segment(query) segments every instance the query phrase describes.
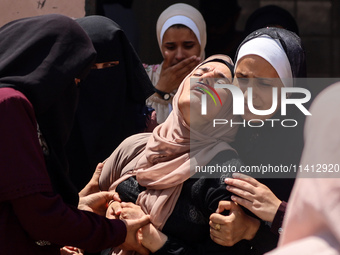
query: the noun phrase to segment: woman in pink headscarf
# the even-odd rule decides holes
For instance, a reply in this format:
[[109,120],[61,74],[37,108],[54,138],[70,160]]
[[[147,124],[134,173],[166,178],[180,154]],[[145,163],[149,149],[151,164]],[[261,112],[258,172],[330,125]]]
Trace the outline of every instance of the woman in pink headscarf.
[[[232,114],[232,97],[230,92],[223,88],[213,88],[217,78],[225,83],[230,84],[232,80],[233,66],[231,59],[223,55],[214,55],[198,66],[183,80],[174,98],[173,105],[173,110],[165,122],[154,129],[153,133],[135,135],[128,138],[120,145],[106,161],[100,179],[100,190],[114,190],[119,193],[121,200],[127,202],[134,202],[142,208],[137,215],[149,214],[152,223],[142,229],[142,244],[154,254],[210,254],[214,251],[218,254],[237,254],[242,248],[242,244],[231,247],[223,247],[213,242],[209,235],[209,217],[211,213],[216,211],[219,200],[230,200],[230,194],[225,191],[225,185],[222,180],[227,176],[221,172],[215,175],[200,172],[196,170],[208,166],[234,167],[236,170],[241,164],[236,152],[229,144],[233,141],[236,134],[238,125],[219,125],[213,126],[213,119],[226,119],[237,123],[240,119]],[[202,98],[216,92],[221,101],[215,105],[211,97],[207,96],[207,115],[201,115]],[[115,209],[114,213],[126,217],[135,217],[130,210],[136,207],[130,204],[123,204],[119,212]],[[113,249],[116,254],[120,249]]]

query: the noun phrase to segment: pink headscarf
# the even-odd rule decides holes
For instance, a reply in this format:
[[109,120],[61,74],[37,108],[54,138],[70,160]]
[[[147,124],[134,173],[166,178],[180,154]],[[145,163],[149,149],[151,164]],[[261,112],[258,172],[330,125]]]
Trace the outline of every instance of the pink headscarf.
[[[184,82],[192,73],[183,80],[174,98],[173,110],[165,122],[155,128],[152,134],[148,133],[137,134],[126,139],[113,153],[106,161],[100,179],[100,188],[103,190],[114,190],[119,183],[131,176],[135,175],[139,184],[147,188],[145,191],[141,192],[137,200],[136,204],[140,205],[144,212],[148,213],[151,217],[151,221],[155,227],[161,230],[174,208],[181,191],[183,183],[195,173],[191,171],[194,165],[204,166],[208,163],[221,151],[232,149],[229,144],[233,141],[237,131],[237,126],[233,126],[221,125],[213,127],[212,123],[208,123],[204,128],[204,132],[189,127],[185,122],[181,112],[178,106],[178,101],[184,86]],[[231,120],[235,122],[239,120],[239,116],[233,116],[232,111],[232,97],[230,93],[228,98],[215,118]],[[217,58],[232,63],[231,59],[224,55],[214,55],[207,59],[192,71],[193,73],[200,65]]]

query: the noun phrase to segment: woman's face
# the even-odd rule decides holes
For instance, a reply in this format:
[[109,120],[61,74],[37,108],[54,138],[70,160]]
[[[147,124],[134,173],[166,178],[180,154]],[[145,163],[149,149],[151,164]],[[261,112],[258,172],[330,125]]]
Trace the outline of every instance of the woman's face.
[[[243,119],[247,120],[258,119],[263,120],[271,118],[277,111],[280,107],[281,103],[281,89],[280,89],[283,85],[280,79],[278,74],[271,64],[261,57],[256,55],[247,55],[242,58],[238,63],[235,71],[235,75],[234,84],[239,87],[243,92],[245,101],[245,109]],[[252,93],[253,105],[255,109],[260,110],[267,110],[271,108],[273,100],[273,88],[276,87],[278,88],[277,93],[278,97],[277,106],[276,110],[270,115],[258,115],[254,114],[249,110],[248,105],[248,87],[252,87]]]
[[166,51],[168,59],[169,57],[170,66],[172,66],[187,58],[196,55],[194,56],[200,57],[200,45],[196,36],[192,30],[186,27],[181,27],[179,28],[175,27],[171,27],[164,33],[162,42],[161,49],[163,56],[166,56]]
[[[231,84],[232,79],[232,75],[229,69],[225,64],[218,62],[209,62],[202,65],[197,69],[185,80],[183,89],[179,98],[179,108],[184,118],[185,122],[189,125],[197,125],[197,127],[205,124],[213,119],[217,114],[221,110],[222,106],[216,98],[216,96],[210,88],[214,88],[215,83]],[[215,88],[215,89],[221,100],[222,104],[227,100],[229,93],[227,90],[220,88]],[[207,103],[207,108],[208,110],[206,115],[201,115],[202,99],[202,95],[206,93]],[[204,89],[208,91],[213,95],[217,102],[216,104]]]

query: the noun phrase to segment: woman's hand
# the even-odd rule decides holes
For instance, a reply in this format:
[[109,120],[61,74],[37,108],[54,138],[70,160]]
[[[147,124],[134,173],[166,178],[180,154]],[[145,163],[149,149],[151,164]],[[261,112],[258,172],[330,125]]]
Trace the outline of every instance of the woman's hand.
[[121,202],[112,200],[112,201],[109,202],[108,207],[106,211],[106,217],[110,219],[118,219],[120,218],[121,210],[122,212]]
[[[167,236],[160,231],[155,228],[152,224],[147,224],[140,229],[137,233],[136,238],[138,244],[146,248],[152,252],[155,252],[163,246],[167,240]],[[119,218],[123,220],[139,219],[145,217],[145,213],[142,211],[141,207],[132,203],[126,203],[122,202],[119,206],[117,204],[112,206],[115,209],[111,209],[116,212],[114,213],[119,213]],[[123,249],[132,249],[126,247]]]
[[141,207],[133,203],[128,203],[122,202],[121,204],[121,208],[120,219],[137,219],[141,218],[146,215],[142,210]]
[[108,206],[108,204],[110,201],[119,199],[116,192],[110,192],[102,191],[104,192],[99,192],[92,194],[86,196],[80,197],[78,207],[78,209],[88,211],[90,211],[102,216],[105,216]]
[[[260,221],[244,213],[241,207],[235,203],[231,201],[220,201],[218,207],[217,211],[210,216],[210,236],[212,240],[218,244],[225,246],[232,246],[238,242],[244,239],[249,240],[253,239],[260,226]],[[226,210],[230,212],[227,216],[219,214]]]
[[78,248],[70,246],[65,246],[60,249],[60,254],[63,255],[83,255],[84,253],[84,251]]
[[127,230],[127,234],[125,240],[125,242],[121,245],[118,247],[124,250],[132,251],[132,250],[137,252],[138,254],[147,255],[151,252],[150,251],[142,245],[142,238],[141,231],[140,229],[146,225],[150,225],[150,218],[148,215],[144,215],[142,218],[136,219],[121,219],[126,225]]
[[238,204],[241,205],[249,210],[264,221],[272,222],[279,207],[281,202],[268,187],[259,182],[255,179],[249,176],[242,174],[238,173],[234,173],[232,178],[225,179],[225,183],[227,184],[227,190],[235,194],[237,196],[232,196],[231,199]]
[[[141,207],[132,203],[120,203],[118,206],[118,202],[113,202],[111,207],[113,212],[119,217],[119,219],[123,220],[127,226],[127,232],[128,230],[127,237],[125,243],[118,247],[124,250],[132,250],[136,251],[140,254],[149,254],[150,251],[142,245],[142,232],[141,228],[146,225],[150,225],[149,221],[145,221],[146,217],[149,218],[141,209]],[[132,226],[131,231],[129,227],[130,222],[134,222],[136,220],[144,220],[144,224],[137,228]]]
[[99,186],[99,178],[101,174],[104,164],[102,163],[98,163],[98,164],[93,175],[91,179],[88,183],[79,193],[79,197],[81,197],[95,193],[99,192],[100,191]]
[[166,51],[165,50],[164,60],[161,71],[159,80],[156,86],[156,88],[162,91],[170,93],[171,92],[178,88],[181,83],[186,76],[198,65],[201,60],[199,57],[193,56],[187,58],[176,64],[171,66],[170,60],[168,56],[168,52]]

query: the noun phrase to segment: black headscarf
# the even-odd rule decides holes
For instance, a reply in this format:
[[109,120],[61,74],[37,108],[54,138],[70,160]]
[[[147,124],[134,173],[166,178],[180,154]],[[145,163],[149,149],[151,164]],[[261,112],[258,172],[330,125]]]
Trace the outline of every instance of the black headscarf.
[[298,26],[293,16],[286,10],[278,6],[274,5],[268,5],[260,8],[255,11],[251,14],[247,20],[245,28],[245,33],[247,35],[254,31],[258,29],[263,28],[270,26],[276,26],[278,25],[285,29],[289,30],[299,35],[299,31]]
[[0,87],[11,87],[22,92],[28,99],[32,103],[41,132],[49,148],[45,152],[45,160],[54,190],[62,196],[65,202],[76,205],[78,201],[77,191],[68,176],[68,165],[64,151],[64,147],[67,141],[72,127],[77,101],[78,90],[74,82],[74,78],[84,78],[95,59],[96,53],[89,38],[79,25],[71,19],[62,15],[52,14],[15,20],[0,28]]
[[125,33],[115,22],[108,18],[95,15],[82,18],[76,20],[81,27],[85,30],[91,39],[97,52],[97,63],[113,61],[120,61],[117,66],[101,69],[91,70],[86,80],[81,84],[80,91],[79,105],[77,110],[76,119],[68,149],[68,153],[72,171],[75,174],[73,180],[80,189],[88,182],[97,164],[106,159],[125,138],[131,135],[144,130],[146,126],[146,119],[148,115],[148,110],[145,104],[145,100],[153,93],[153,86],[137,54],[127,38]]

